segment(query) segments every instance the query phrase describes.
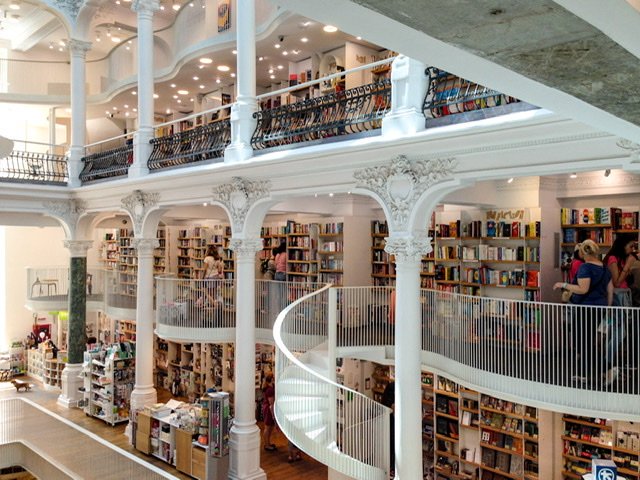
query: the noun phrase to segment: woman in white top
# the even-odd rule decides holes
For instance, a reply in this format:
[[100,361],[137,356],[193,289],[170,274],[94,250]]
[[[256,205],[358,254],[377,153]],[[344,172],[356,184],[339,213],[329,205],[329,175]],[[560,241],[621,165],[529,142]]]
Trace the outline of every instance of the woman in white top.
[[204,270],[203,279],[224,279],[224,264],[220,255],[218,251],[215,247],[210,245],[207,250],[206,255],[204,259]]

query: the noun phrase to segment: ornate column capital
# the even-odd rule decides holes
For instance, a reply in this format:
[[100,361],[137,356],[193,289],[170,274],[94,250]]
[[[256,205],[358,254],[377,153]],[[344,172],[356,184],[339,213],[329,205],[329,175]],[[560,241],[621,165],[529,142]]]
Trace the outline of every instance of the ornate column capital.
[[620,138],[616,143],[620,147],[630,151],[630,157],[633,162],[640,162],[640,144],[636,143],[624,138]]
[[224,205],[230,214],[232,226],[232,233],[236,234],[242,231],[249,210],[255,202],[261,199],[269,197],[270,193],[270,181],[251,181],[247,179],[239,177],[233,177],[232,183],[219,185],[213,189],[213,200],[219,202]]
[[234,251],[237,260],[245,258],[249,258],[253,260],[255,256],[258,251],[262,250],[263,246],[261,238],[246,238],[244,239],[232,238],[229,244],[229,248]]
[[443,158],[423,160],[411,160],[404,155],[399,155],[386,165],[366,168],[354,171],[354,177],[358,182],[357,186],[374,192],[384,204],[389,215],[390,231],[408,231],[411,210],[417,203],[420,196],[432,186],[451,177],[457,163],[454,158]]
[[84,201],[77,199],[71,199],[69,200],[57,200],[44,202],[43,205],[48,215],[55,217],[64,223],[66,227],[68,238],[72,239],[75,238],[76,230],[79,218],[86,212],[86,207]]
[[132,241],[132,245],[136,250],[138,256],[145,256],[153,255],[154,250],[159,247],[159,242],[157,238],[133,238]]
[[53,5],[59,10],[66,14],[75,21],[77,18],[80,8],[84,2],[84,0],[53,0]]
[[71,56],[79,57],[84,59],[86,57],[86,53],[90,50],[92,46],[91,42],[84,41],[76,39],[70,39],[68,43],[68,47],[71,54]]
[[134,0],[132,3],[131,9],[135,12],[139,14],[147,14],[152,15],[156,11],[160,9],[160,2],[157,0]]
[[159,193],[146,193],[140,190],[136,190],[121,200],[122,208],[128,212],[132,219],[134,228],[135,237],[142,237],[144,221],[148,213],[158,205],[159,197]]
[[81,257],[86,257],[88,249],[92,247],[94,241],[90,240],[65,240],[64,243],[65,248],[69,249],[71,258],[76,258]]
[[431,242],[431,238],[426,236],[419,236],[402,237],[394,236],[387,237],[386,239],[385,251],[390,254],[394,255],[396,259],[396,263],[401,263],[405,262],[418,263],[421,261],[422,257],[432,251]]

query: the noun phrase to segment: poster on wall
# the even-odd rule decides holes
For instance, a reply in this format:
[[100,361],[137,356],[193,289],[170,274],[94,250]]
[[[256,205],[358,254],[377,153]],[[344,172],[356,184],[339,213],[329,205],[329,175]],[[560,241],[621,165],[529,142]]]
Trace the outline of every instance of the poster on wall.
[[229,29],[231,25],[230,10],[230,0],[219,0],[218,5],[218,32],[223,32]]

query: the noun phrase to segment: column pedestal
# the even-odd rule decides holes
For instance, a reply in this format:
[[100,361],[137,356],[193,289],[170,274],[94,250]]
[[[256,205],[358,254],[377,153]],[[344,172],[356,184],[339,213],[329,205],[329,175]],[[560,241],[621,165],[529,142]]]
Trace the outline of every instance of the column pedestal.
[[257,122],[253,115],[258,109],[257,102],[246,99],[241,102],[239,98],[238,101],[232,105],[230,123],[231,121],[232,141],[229,146],[225,149],[224,156],[225,163],[235,163],[247,160],[253,156],[253,149],[251,145],[251,141]]
[[61,376],[62,393],[57,400],[57,404],[65,408],[72,408],[78,406],[78,402],[85,396],[80,392],[79,388],[82,387],[84,382],[82,376],[82,364],[66,364]]
[[128,173],[128,178],[136,178],[148,175],[149,171],[147,163],[153,148],[149,142],[154,136],[153,128],[147,128],[141,129],[134,133],[133,140],[133,157],[135,160],[129,168]]

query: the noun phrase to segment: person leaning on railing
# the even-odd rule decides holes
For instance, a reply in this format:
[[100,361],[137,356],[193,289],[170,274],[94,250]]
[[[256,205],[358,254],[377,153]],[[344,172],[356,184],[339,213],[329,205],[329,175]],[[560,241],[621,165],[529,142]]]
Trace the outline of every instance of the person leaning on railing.
[[[599,259],[599,246],[591,240],[585,240],[580,246],[580,253],[584,262],[579,268],[574,283],[558,282],[553,285],[554,290],[560,289],[567,290],[572,293],[569,303],[579,305],[606,306],[612,305],[613,297],[613,285],[610,272]],[[598,336],[598,328],[603,313],[601,309],[594,309],[590,311],[583,309],[575,309],[573,323],[573,343],[576,349],[578,373],[577,380],[588,381],[586,374],[593,373],[598,376],[603,373],[603,362],[596,368],[593,364],[596,359],[592,355]]]

